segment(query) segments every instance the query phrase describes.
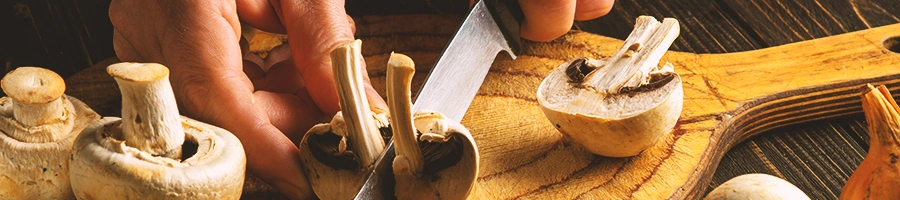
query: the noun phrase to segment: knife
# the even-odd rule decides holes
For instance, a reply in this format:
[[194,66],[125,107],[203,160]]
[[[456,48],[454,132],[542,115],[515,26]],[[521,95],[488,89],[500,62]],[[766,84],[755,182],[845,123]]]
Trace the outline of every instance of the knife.
[[[482,83],[498,53],[505,50],[511,58],[515,59],[517,54],[521,51],[522,45],[519,33],[520,22],[523,16],[517,0],[483,0],[476,3],[455,34],[432,69],[424,85],[421,89],[412,107],[412,112],[424,110],[441,112],[445,117],[458,121],[462,119]],[[383,153],[354,199],[394,199],[394,180],[392,166],[395,155],[392,141]]]

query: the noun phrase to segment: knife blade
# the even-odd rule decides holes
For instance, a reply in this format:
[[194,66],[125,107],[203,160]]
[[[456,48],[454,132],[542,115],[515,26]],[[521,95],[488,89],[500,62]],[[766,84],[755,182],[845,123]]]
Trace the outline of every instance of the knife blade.
[[[487,74],[494,60],[500,51],[506,51],[513,60],[521,49],[521,40],[519,36],[519,23],[523,17],[521,9],[516,0],[483,0],[476,3],[455,34],[432,69],[424,85],[421,89],[412,107],[412,112],[425,110],[442,112],[446,118],[460,121],[463,117]],[[363,186],[354,199],[394,199],[394,180],[392,166],[395,155],[392,141],[381,156]]]

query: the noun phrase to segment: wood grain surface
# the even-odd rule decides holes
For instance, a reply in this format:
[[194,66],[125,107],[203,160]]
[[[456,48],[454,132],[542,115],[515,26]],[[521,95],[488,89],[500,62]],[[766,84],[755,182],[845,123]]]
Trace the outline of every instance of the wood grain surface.
[[[830,37],[746,52],[722,54],[701,54],[670,52],[663,59],[674,63],[685,82],[685,108],[676,131],[664,141],[633,158],[606,158],[590,154],[562,137],[540,112],[534,96],[537,86],[545,75],[566,60],[579,57],[608,57],[621,44],[620,40],[577,31],[551,43],[529,43],[518,60],[513,61],[501,56],[495,63],[463,123],[471,129],[482,154],[482,165],[475,197],[493,199],[526,198],[598,198],[605,199],[631,198],[646,199],[703,197],[719,161],[728,149],[750,137],[778,127],[804,122],[850,115],[860,112],[857,94],[861,85],[868,82],[888,84],[895,90],[899,87],[894,66],[900,65],[900,55],[886,49],[881,41],[900,30],[900,24]],[[391,51],[406,53],[417,61],[418,71],[414,84],[421,84],[427,72],[454,30],[439,26],[414,27],[404,24],[447,24],[455,20],[439,16],[395,16],[359,18],[358,37],[364,41],[363,50],[375,88],[383,93],[385,63]],[[88,70],[73,77],[68,83],[77,84],[85,80],[94,80],[86,85],[114,87],[111,81],[97,82],[99,75]],[[88,94],[71,94],[89,102],[116,99],[114,94],[99,98],[91,98],[103,92],[80,91]],[[263,191],[251,194],[270,195]],[[86,88],[73,84],[70,88]],[[803,162],[792,160],[794,164]]]
[[[850,1],[846,0],[709,0],[689,1],[675,0],[671,1],[617,1],[610,15],[591,21],[576,23],[576,27],[583,30],[622,39],[627,36],[628,30],[622,28],[628,25],[621,20],[632,19],[638,15],[645,14],[661,17],[675,17],[682,21],[682,35],[673,46],[674,50],[702,53],[722,53],[752,50],[876,27],[898,22],[900,2],[887,0]],[[707,191],[736,176],[748,173],[764,173],[781,177],[795,184],[814,199],[836,199],[844,183],[865,155],[868,148],[866,124],[861,114],[842,118],[823,120],[795,125],[769,131],[738,145],[725,155],[708,187]],[[700,35],[694,38],[691,34]]]
[[[899,22],[900,1],[887,0],[698,0],[618,0],[610,15],[594,20],[576,23],[576,29],[622,39],[630,32],[634,17],[641,15],[678,18],[682,23],[682,34],[673,46],[673,50],[700,53],[722,53],[752,50],[891,24]],[[782,177],[795,184],[815,199],[836,199],[842,185],[865,155],[868,144],[864,121],[860,114],[844,118],[821,120],[768,131],[739,144],[724,156],[712,180],[706,187],[710,189],[735,176],[747,173],[766,173]],[[94,65],[102,64],[100,58],[113,56],[108,36],[111,31],[104,13],[108,1],[75,1],[80,11],[70,16],[74,22],[80,16],[87,25],[89,40],[69,40],[52,38],[57,32],[64,33],[73,25],[54,21],[58,15],[44,16],[54,11],[43,1],[14,1],[0,3],[5,8],[17,8],[0,16],[0,21],[22,30],[0,40],[0,60],[8,70],[21,65],[37,64],[54,69],[61,67],[82,70],[86,68],[82,61],[61,63],[56,60],[79,60],[67,57],[77,55],[91,55],[80,60],[91,60]],[[351,15],[362,14],[431,13],[436,12],[422,6],[407,6],[397,10],[395,4],[366,3],[364,7],[347,0]],[[104,76],[83,77],[82,88],[69,86],[70,93],[81,91],[97,91],[107,86],[102,85]],[[119,101],[99,97],[92,106],[117,107]],[[447,37],[453,33],[441,32],[419,37]],[[384,37],[405,37],[411,34],[394,34],[383,32]],[[98,109],[107,111],[106,115],[116,115],[116,109]],[[455,24],[436,24],[453,30]],[[88,41],[82,48],[75,42]],[[57,37],[72,37],[72,32]],[[30,12],[18,12],[25,8],[30,8]],[[114,92],[118,88],[112,87],[107,89]],[[424,61],[419,65],[431,65]],[[422,55],[427,58],[436,55]],[[66,56],[61,59],[59,53]],[[396,2],[399,0],[382,0]]]

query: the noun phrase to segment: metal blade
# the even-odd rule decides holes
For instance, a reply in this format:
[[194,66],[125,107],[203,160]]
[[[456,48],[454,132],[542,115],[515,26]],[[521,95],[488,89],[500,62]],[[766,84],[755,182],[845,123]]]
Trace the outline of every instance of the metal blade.
[[[431,72],[412,107],[412,112],[424,110],[442,112],[445,117],[459,121],[462,119],[483,81],[498,53],[502,50],[507,51],[512,58],[516,58],[507,40],[491,13],[483,1],[479,1],[473,8],[454,36]],[[392,165],[395,155],[392,141],[391,142],[367,179],[355,199],[395,199],[394,192],[395,181],[393,176]],[[517,33],[513,38],[518,39]]]
[[505,49],[514,60],[516,56],[512,52],[505,38],[483,3],[479,3],[468,16],[436,64],[425,83],[412,107],[413,112],[425,110],[442,112],[445,117],[460,121],[474,98],[498,53]]

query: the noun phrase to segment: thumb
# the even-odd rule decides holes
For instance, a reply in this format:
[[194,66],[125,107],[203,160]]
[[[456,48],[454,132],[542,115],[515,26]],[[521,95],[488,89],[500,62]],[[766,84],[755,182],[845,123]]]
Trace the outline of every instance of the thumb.
[[[313,1],[297,0],[279,0],[273,3],[274,7],[286,29],[294,62],[300,73],[311,97],[320,109],[327,115],[332,115],[340,110],[333,76],[330,52],[340,45],[354,40],[352,26],[345,13],[343,0],[317,0]],[[370,102],[374,101],[375,105],[384,104],[379,96],[368,95]]]

